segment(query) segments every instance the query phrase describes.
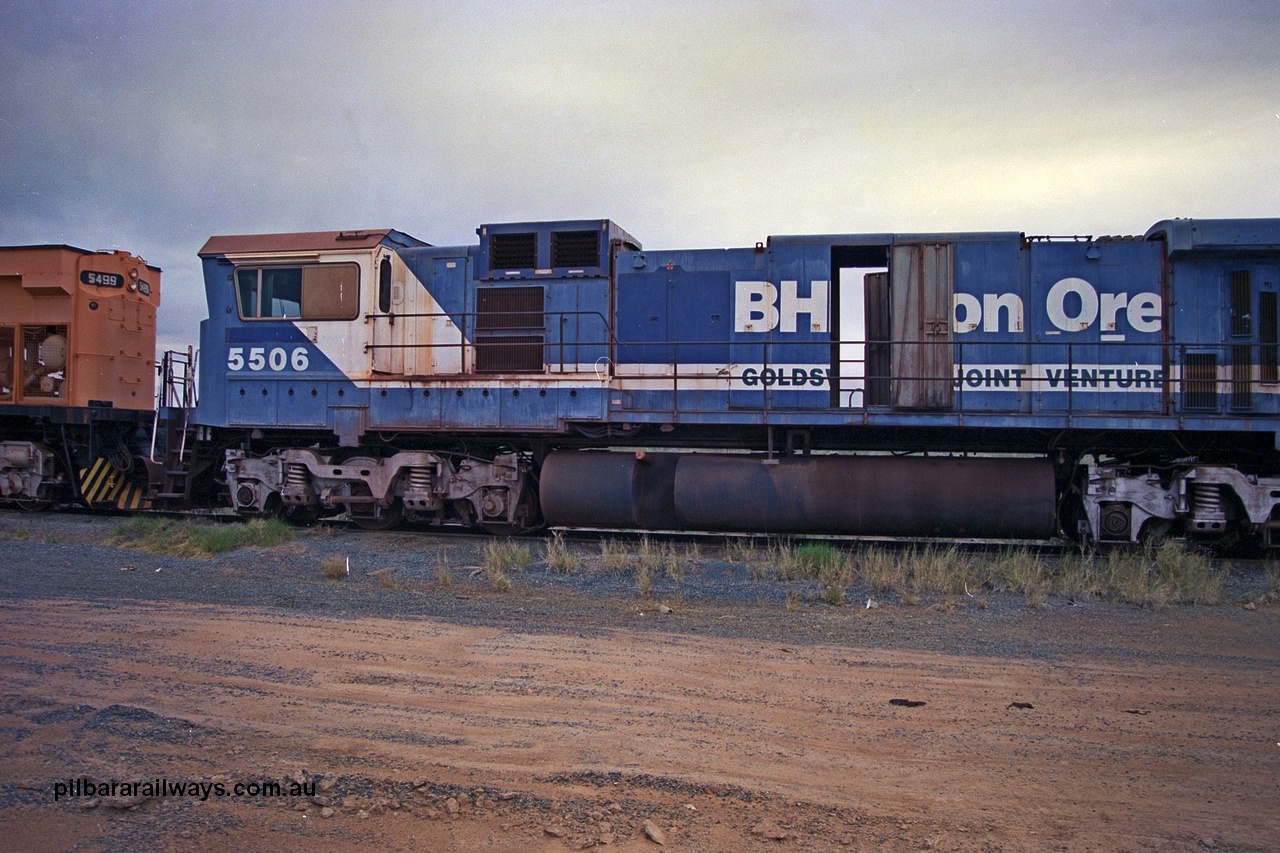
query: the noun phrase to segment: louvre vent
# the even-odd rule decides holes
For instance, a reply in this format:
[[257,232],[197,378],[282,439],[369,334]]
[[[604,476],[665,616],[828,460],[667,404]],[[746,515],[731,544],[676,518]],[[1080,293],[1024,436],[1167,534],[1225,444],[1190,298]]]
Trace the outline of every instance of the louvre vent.
[[551,266],[555,268],[600,267],[600,231],[562,231],[551,233]]
[[1184,355],[1182,380],[1184,409],[1193,410],[1212,410],[1217,408],[1216,390],[1218,355],[1197,353]]
[[1253,347],[1246,345],[1237,345],[1232,347],[1232,384],[1231,405],[1233,409],[1244,409],[1251,408],[1253,404],[1253,366],[1251,356]]
[[544,325],[544,289],[539,286],[526,287],[481,287],[476,289],[477,303],[477,330],[542,330]]
[[520,233],[516,234],[490,234],[489,255],[489,271],[501,270],[532,269],[537,267],[537,235],[533,233]]
[[1246,336],[1252,334],[1251,298],[1252,294],[1250,271],[1231,271],[1230,276],[1231,335],[1236,336]]
[[541,372],[544,366],[543,335],[503,335],[481,337],[476,340],[476,371],[482,373]]
[[1260,293],[1259,330],[1260,353],[1259,362],[1262,383],[1275,383],[1280,380],[1280,345],[1280,340],[1277,336],[1278,328],[1277,293],[1264,291]]
[[527,372],[541,372],[544,367],[544,291],[542,287],[477,287],[476,346],[475,371],[483,373]]

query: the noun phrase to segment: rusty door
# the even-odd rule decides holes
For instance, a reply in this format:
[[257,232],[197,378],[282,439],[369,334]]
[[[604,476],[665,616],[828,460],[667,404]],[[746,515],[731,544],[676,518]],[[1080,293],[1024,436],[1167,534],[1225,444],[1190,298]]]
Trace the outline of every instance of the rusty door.
[[952,341],[953,252],[951,244],[941,243],[895,244],[891,251],[890,274],[891,315],[893,336],[891,345],[892,387],[892,405],[899,408],[932,409],[950,408],[953,404],[953,381],[954,363]]

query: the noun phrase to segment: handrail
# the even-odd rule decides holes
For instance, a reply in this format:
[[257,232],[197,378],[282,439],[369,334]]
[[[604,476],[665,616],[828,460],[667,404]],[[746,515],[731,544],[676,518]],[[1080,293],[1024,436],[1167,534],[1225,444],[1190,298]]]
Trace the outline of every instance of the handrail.
[[[690,410],[679,402],[693,381],[721,380],[722,390],[759,392],[758,404],[739,394],[737,400],[766,414],[777,407],[778,395],[789,389],[766,384],[746,389],[733,371],[747,352],[753,357],[751,365],[763,371],[781,363],[806,362],[829,369],[829,381],[839,381],[838,405],[801,406],[804,410],[899,408],[892,401],[905,382],[948,382],[954,395],[948,412],[1039,413],[1067,416],[1105,413],[1188,414],[1252,411],[1262,395],[1280,399],[1280,346],[1275,344],[1114,341],[876,341],[832,339],[791,343],[769,338],[757,341],[709,340],[630,340],[618,337],[605,316],[597,311],[546,311],[542,326],[487,329],[471,340],[418,344],[366,342],[365,350],[485,347],[485,337],[541,333],[558,358],[546,360],[543,373],[589,372],[582,365],[590,362],[596,375],[619,382],[660,379],[669,382],[671,415]],[[950,375],[932,375],[910,369],[913,351],[919,355],[927,347],[951,347]],[[367,320],[446,318],[465,324],[477,317],[527,316],[533,311],[366,315]],[[870,375],[868,351],[872,343],[885,348],[891,368],[888,376]],[[580,330],[574,339],[554,332],[573,317],[594,319],[594,335]],[[871,382],[888,381],[888,400],[868,400]],[[863,355],[830,360],[831,349],[860,346]],[[600,357],[566,361],[566,353],[601,351]],[[613,353],[627,349],[632,357],[620,364]],[[1161,392],[1159,398],[1132,396],[1133,391]],[[466,372],[449,376],[491,377],[499,374]],[[538,371],[511,371],[512,375],[537,375]],[[698,358],[699,352],[715,352],[715,358]],[[652,362],[643,360],[646,351],[655,354]],[[607,370],[600,370],[600,358],[608,361]],[[650,364],[669,368],[655,373]]]

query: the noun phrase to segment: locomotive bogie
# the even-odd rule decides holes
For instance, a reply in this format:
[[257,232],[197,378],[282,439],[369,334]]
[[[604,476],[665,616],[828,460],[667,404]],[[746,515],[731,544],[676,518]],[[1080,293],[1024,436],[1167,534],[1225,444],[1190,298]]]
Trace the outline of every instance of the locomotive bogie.
[[380,527],[404,517],[411,521],[444,525],[489,527],[513,532],[533,528],[537,523],[528,461],[515,452],[502,453],[489,460],[422,451],[402,451],[383,459],[291,447],[256,458],[243,451],[227,452],[224,472],[232,504],[241,515],[284,515],[306,518],[344,513],[365,527]]
[[1280,477],[1261,477],[1244,473],[1235,468],[1218,465],[1183,466],[1168,472],[1089,465],[1086,470],[1084,493],[1085,519],[1081,520],[1080,539],[1102,543],[1136,543],[1155,537],[1179,535],[1212,543],[1233,531],[1259,539],[1264,545],[1273,545],[1274,531],[1280,527]]
[[16,441],[0,442],[0,499],[34,504],[52,501],[60,492],[65,482],[56,465],[56,455],[53,449],[41,443]]

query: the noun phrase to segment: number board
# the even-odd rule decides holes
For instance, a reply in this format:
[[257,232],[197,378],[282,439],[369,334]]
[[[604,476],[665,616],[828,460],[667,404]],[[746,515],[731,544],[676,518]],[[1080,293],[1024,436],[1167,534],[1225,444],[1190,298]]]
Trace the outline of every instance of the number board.
[[124,286],[124,277],[118,274],[85,270],[80,275],[81,282],[88,285],[93,285],[102,287],[121,288]]

